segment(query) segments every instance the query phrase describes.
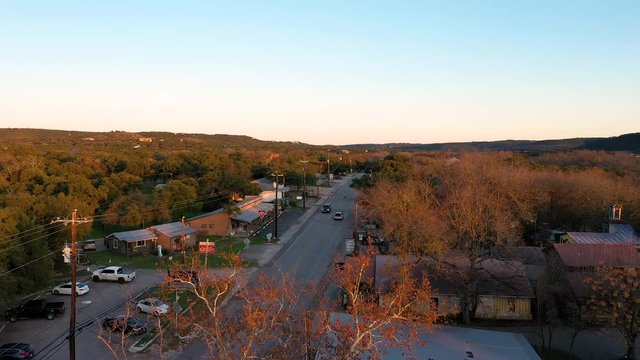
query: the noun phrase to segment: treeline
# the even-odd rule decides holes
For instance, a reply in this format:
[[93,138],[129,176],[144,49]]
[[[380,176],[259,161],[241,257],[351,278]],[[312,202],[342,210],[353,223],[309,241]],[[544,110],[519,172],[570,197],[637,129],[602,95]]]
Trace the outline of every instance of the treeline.
[[[620,164],[634,164],[632,155],[581,152],[573,154],[547,154],[541,157],[533,157],[507,152],[468,152],[454,154],[435,153],[393,154],[382,159],[372,175],[372,183],[366,188],[361,202],[370,221],[377,223],[387,239],[392,241],[391,251],[397,254],[420,258],[437,258],[433,271],[441,271],[460,280],[456,289],[460,297],[460,309],[463,320],[467,323],[473,320],[480,301],[479,284],[487,273],[484,266],[501,257],[515,246],[528,245],[534,246],[549,245],[549,230],[561,228],[567,231],[602,231],[603,222],[607,220],[612,204],[623,205],[623,218],[640,229],[640,182],[633,169],[625,167],[619,168]],[[452,271],[437,267],[448,262],[461,262],[466,265]],[[573,158],[578,165],[564,164],[566,158]]]
[[640,229],[640,158],[631,153],[612,153],[582,150],[571,152],[553,152],[534,155],[508,152],[464,152],[460,153],[422,152],[409,152],[390,154],[378,163],[373,173],[373,183],[389,182],[403,185],[392,196],[401,194],[403,189],[410,189],[417,182],[428,183],[433,190],[442,191],[445,183],[456,176],[462,176],[459,169],[465,169],[464,176],[470,178],[492,174],[494,178],[491,182],[494,191],[507,191],[511,199],[525,197],[518,202],[523,206],[526,199],[527,211],[520,215],[515,207],[504,211],[518,215],[516,219],[525,239],[533,241],[534,233],[544,237],[544,229],[562,228],[571,231],[601,231],[603,222],[608,218],[611,205],[618,204],[623,206],[623,218],[631,223],[636,229]]

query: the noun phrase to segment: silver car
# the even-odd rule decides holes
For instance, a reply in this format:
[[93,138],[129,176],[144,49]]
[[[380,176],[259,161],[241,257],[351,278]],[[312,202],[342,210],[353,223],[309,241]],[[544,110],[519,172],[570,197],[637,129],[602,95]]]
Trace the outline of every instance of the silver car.
[[[70,282],[66,283],[63,283],[57,286],[52,289],[52,293],[55,295],[71,295],[72,284]],[[76,292],[78,296],[85,294],[89,291],[89,287],[86,283],[78,282],[76,284]]]
[[168,305],[163,302],[157,298],[149,298],[138,301],[136,308],[139,312],[141,312],[158,316],[168,313],[169,309]]

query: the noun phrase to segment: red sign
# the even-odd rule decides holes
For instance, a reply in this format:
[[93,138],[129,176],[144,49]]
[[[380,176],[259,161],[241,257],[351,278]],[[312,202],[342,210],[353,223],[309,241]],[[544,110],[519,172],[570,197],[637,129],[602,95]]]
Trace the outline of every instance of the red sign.
[[266,213],[267,212],[263,210],[259,210],[258,213],[259,216],[262,220],[265,217]]
[[199,253],[215,253],[215,242],[199,242]]

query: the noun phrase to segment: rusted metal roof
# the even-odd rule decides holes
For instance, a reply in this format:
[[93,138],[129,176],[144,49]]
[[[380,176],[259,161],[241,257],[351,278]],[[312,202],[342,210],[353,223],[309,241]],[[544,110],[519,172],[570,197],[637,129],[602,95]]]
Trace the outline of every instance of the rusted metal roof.
[[631,267],[640,266],[640,255],[633,245],[625,244],[554,244],[554,248],[557,252],[565,266],[572,268],[576,268],[595,267],[601,264],[605,266],[620,267]]

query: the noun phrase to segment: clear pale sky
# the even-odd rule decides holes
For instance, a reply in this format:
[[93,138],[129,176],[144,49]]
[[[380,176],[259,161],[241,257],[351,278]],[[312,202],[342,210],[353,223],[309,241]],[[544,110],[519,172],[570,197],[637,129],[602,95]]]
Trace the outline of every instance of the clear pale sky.
[[56,1],[0,0],[0,126],[95,131],[157,131],[246,135],[265,140],[299,141],[314,144],[410,142],[428,143],[477,140],[538,139],[616,135],[640,131],[640,1],[591,0],[515,1],[405,1],[301,0],[289,1],[101,0]]

